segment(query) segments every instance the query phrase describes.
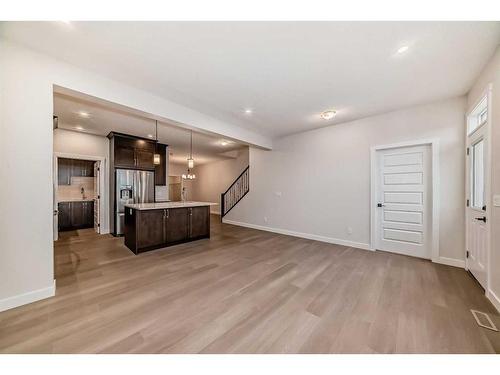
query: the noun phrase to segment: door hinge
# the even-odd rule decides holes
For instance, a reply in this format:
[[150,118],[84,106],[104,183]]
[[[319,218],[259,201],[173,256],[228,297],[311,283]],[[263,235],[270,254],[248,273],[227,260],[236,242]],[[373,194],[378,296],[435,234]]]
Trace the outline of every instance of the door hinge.
[[97,199],[100,199],[100,195],[99,196],[98,194]]
[[469,252],[467,249],[466,254],[466,258],[469,258]]
[[482,208],[483,211],[486,211],[487,207],[485,204]]
[[470,204],[470,200],[468,198],[466,201],[466,205],[468,208]]
[[470,152],[469,147],[467,147],[466,152],[466,153],[468,156]]

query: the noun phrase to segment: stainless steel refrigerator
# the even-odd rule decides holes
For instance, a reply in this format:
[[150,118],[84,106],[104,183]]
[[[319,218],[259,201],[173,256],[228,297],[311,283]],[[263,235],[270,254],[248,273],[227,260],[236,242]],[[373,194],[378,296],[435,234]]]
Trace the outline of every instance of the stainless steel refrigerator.
[[122,235],[124,231],[125,204],[136,203],[150,203],[154,202],[155,187],[154,172],[146,171],[134,170],[116,169],[115,190],[116,194],[115,217],[115,235]]

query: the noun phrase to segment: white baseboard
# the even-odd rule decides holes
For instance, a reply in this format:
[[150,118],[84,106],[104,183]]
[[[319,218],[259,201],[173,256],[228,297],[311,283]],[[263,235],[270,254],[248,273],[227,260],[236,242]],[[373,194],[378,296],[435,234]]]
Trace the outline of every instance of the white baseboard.
[[46,288],[41,289],[32,291],[15,296],[10,297],[0,300],[0,312],[40,300],[51,297],[55,295],[56,284],[56,280],[54,280],[53,285]]
[[494,306],[499,313],[500,313],[500,298],[490,289],[486,292],[486,296]]
[[263,226],[241,222],[234,221],[226,219],[223,219],[223,223],[225,223],[245,227],[260,230],[281,234],[286,235],[308,239],[329,243],[341,245],[349,247],[357,248],[365,250],[372,250],[369,244],[356,242],[334,238],[312,234],[292,231],[283,229]]
[[465,268],[465,261],[463,260],[453,258],[443,257],[437,257],[439,258],[432,259],[432,262],[445,265],[457,267],[461,268]]

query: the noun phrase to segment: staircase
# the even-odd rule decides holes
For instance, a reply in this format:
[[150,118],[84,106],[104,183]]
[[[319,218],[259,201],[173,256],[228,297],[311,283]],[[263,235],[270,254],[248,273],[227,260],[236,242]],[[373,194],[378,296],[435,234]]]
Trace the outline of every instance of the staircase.
[[224,193],[221,194],[221,220],[249,191],[249,166],[247,166],[243,172],[239,176]]

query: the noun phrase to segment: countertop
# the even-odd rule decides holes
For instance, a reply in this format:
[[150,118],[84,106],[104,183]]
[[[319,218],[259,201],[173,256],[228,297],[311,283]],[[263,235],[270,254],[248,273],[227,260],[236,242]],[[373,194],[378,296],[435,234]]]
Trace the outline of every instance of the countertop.
[[191,207],[210,206],[214,205],[218,205],[217,203],[209,202],[185,201],[186,202],[179,201],[174,202],[149,203],[133,204],[125,204],[125,207],[131,208],[139,210],[144,210],[165,209],[174,208]]
[[64,199],[58,200],[58,204],[60,201],[61,203],[66,202],[90,202],[94,201],[94,198],[88,198],[84,199],[80,198],[74,198],[72,199]]

